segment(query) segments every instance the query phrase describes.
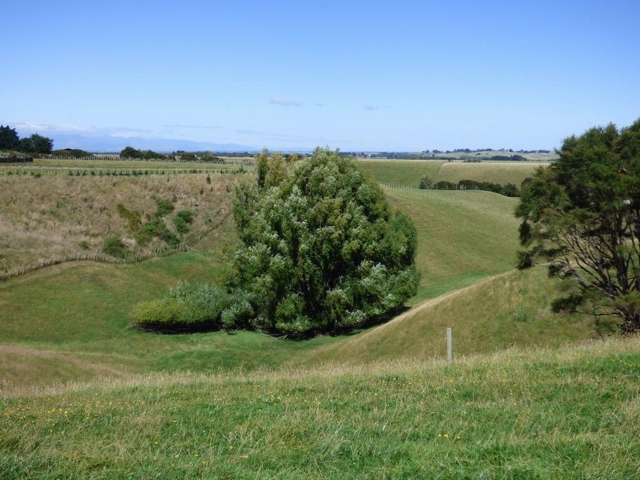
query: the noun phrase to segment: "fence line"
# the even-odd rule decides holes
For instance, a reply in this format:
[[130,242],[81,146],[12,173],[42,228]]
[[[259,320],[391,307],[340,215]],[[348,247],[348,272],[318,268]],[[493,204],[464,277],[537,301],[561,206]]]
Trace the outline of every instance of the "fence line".
[[247,173],[249,172],[242,167],[234,169],[186,169],[168,168],[164,169],[154,168],[150,169],[140,168],[89,167],[91,168],[77,167],[50,167],[28,166],[16,166],[18,165],[4,166],[0,165],[0,176],[37,176],[46,175],[91,176],[135,176],[158,175],[182,175],[193,174],[226,175],[235,175]]
[[223,155],[218,156],[222,160],[221,162],[193,159],[195,160],[178,160],[165,157],[148,158],[122,157],[117,154],[94,154],[82,157],[75,156],[37,155],[32,158],[35,160],[50,160],[73,161],[73,160],[90,162],[95,161],[126,161],[149,162],[184,163],[209,163],[213,165],[220,165],[227,164],[247,166],[254,165],[253,158],[231,157],[226,157]]
[[489,190],[475,189],[462,189],[458,188],[452,189],[442,189],[432,188],[424,189],[417,187],[410,186],[401,184],[397,184],[383,183],[381,181],[380,185],[386,188],[395,190],[404,191],[418,191],[422,192],[435,191],[454,191],[477,192],[485,192],[496,193]]

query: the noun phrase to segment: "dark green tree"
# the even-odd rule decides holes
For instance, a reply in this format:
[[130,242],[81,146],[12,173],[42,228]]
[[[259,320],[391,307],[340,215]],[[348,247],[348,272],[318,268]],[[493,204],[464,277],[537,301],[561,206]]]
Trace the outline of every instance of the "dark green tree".
[[520,227],[520,240],[525,249],[519,255],[520,268],[531,266],[538,257],[550,260],[549,274],[565,279],[569,287],[565,296],[552,302],[554,309],[582,310],[592,312],[600,319],[613,319],[623,333],[640,331],[640,120],[620,131],[613,125],[589,130],[581,136],[567,138],[559,152],[559,160],[546,169],[538,170],[534,177],[523,184],[517,214],[522,220]]
[[255,185],[244,185],[237,190],[235,201],[235,217],[242,245],[235,256],[235,272],[231,285],[236,293],[236,303],[222,315],[226,327],[254,328],[274,333],[309,335],[321,332],[332,333],[363,326],[395,311],[416,292],[418,277],[414,264],[417,238],[415,228],[408,217],[390,209],[380,188],[365,177],[351,161],[331,151],[317,150],[309,160],[289,165],[281,156],[269,157],[264,153],[258,160],[258,178]]
[[0,150],[14,150],[18,148],[19,138],[16,130],[8,126],[4,126],[0,125]]
[[122,158],[140,158],[144,155],[141,151],[129,146],[127,146],[120,152],[119,156]]
[[31,143],[32,147],[34,153],[49,154],[52,152],[53,144],[53,140],[47,137],[42,136],[38,134],[33,134],[30,138]]
[[18,150],[22,152],[29,153],[34,153],[47,154],[51,153],[53,146],[53,140],[49,138],[42,136],[38,134],[34,134],[29,137],[20,139],[18,145]]
[[21,152],[28,153],[33,153],[34,151],[34,147],[33,143],[30,138],[21,138],[18,143],[17,149]]

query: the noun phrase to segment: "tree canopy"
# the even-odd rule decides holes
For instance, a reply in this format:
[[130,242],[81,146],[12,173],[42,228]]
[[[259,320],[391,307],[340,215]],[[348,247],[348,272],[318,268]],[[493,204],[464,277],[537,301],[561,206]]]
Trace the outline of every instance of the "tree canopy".
[[16,130],[8,126],[0,126],[0,150],[16,150],[27,153],[36,153],[47,154],[51,153],[53,146],[53,140],[47,137],[42,136],[38,134],[34,134],[29,137],[19,138]]
[[227,326],[254,328],[274,333],[305,335],[323,332],[333,333],[365,325],[395,311],[416,292],[418,277],[414,264],[417,241],[416,231],[410,219],[403,214],[391,210],[380,188],[361,173],[352,161],[328,150],[317,150],[309,160],[297,162],[293,157],[259,155],[257,166],[257,182],[238,187],[235,200],[235,217],[242,245],[236,253],[234,264],[235,273],[231,281],[236,301],[223,315],[223,323]]
[[14,150],[18,148],[19,137],[15,129],[12,128],[7,125],[7,126],[0,125],[0,150]]
[[145,159],[163,158],[165,155],[149,150],[139,150],[130,146],[126,146],[120,153],[119,156],[122,158]]
[[566,138],[559,153],[559,160],[546,169],[540,169],[531,180],[524,183],[517,215],[521,218],[520,237],[522,245],[527,248],[520,253],[520,268],[532,266],[536,258],[541,257],[550,261],[549,274],[566,279],[568,289],[565,296],[554,301],[554,309],[581,309],[592,312],[599,318],[614,318],[622,332],[640,331],[640,120],[620,131],[613,124],[603,128],[592,128],[581,136]]

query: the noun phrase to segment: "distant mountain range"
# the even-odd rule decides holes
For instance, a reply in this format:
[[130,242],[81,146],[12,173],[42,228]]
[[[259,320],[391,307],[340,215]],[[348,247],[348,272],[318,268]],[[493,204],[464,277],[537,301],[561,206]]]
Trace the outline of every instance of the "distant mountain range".
[[[50,131],[45,130],[40,133],[54,139],[54,149],[76,148],[92,152],[118,152],[128,145],[138,149],[148,149],[163,152],[170,152],[179,150],[192,151],[241,152],[254,152],[260,150],[254,146],[229,143],[218,143],[204,142],[180,139],[131,137],[119,137],[107,135],[86,133],[73,133]],[[21,131],[18,129],[21,136],[29,135],[34,132],[30,130]]]

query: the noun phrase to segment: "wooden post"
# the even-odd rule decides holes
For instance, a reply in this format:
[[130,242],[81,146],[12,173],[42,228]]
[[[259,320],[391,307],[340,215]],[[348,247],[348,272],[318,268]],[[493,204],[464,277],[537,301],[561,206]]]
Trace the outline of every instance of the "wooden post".
[[449,364],[453,363],[453,348],[452,329],[451,327],[447,327],[446,332],[447,354],[447,360]]

